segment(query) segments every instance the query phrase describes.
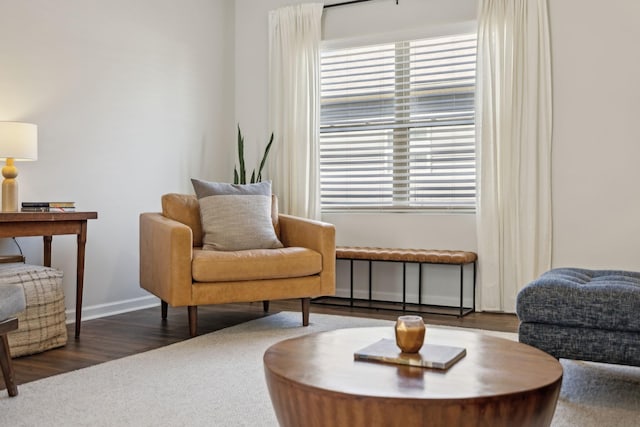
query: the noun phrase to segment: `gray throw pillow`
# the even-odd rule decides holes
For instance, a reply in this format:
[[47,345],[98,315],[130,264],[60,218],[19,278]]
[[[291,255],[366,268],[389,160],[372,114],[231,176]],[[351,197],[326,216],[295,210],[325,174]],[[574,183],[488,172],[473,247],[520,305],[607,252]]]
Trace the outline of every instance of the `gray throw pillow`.
[[245,185],[209,182],[196,179],[192,179],[192,183],[199,202],[203,232],[203,249],[230,251],[253,249],[260,249],[279,248],[283,246],[276,236],[271,217],[271,181]]

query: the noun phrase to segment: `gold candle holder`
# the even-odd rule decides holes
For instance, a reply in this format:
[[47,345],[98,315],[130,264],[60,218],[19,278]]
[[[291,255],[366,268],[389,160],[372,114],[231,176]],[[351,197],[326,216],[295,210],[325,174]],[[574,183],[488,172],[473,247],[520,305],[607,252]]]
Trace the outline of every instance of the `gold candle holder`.
[[407,315],[398,317],[395,327],[396,345],[405,353],[418,353],[424,342],[425,326],[422,317],[413,315]]

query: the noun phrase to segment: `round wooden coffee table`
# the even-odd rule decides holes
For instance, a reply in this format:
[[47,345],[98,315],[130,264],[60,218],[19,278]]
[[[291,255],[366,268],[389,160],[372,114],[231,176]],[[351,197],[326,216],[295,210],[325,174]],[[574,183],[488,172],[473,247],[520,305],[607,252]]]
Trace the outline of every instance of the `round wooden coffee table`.
[[392,426],[549,426],[553,417],[562,380],[562,367],[555,358],[537,349],[517,342],[468,331],[427,327],[425,342],[466,348],[467,355],[446,371],[354,360],[354,352],[383,338],[394,339],[393,327],[375,327],[338,330],[308,335],[283,341],[271,346],[264,355],[264,368],[270,395],[280,425],[293,427],[308,426],[347,426],[351,427]]

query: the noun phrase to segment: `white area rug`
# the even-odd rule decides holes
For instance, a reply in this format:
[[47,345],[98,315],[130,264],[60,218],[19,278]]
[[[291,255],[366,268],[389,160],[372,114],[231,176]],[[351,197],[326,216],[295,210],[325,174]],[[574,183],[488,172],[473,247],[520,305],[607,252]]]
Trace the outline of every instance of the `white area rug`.
[[[280,340],[309,333],[340,328],[393,325],[390,321],[312,314],[309,327],[301,328],[301,314],[283,312],[148,352],[60,375],[21,385],[18,398],[8,398],[5,392],[0,398],[0,426],[266,426],[277,426],[264,378],[262,358],[267,348]],[[577,426],[583,427],[638,426],[640,418],[640,368],[562,361],[565,371],[561,396],[553,423],[554,427]],[[478,331],[515,340],[516,334]]]

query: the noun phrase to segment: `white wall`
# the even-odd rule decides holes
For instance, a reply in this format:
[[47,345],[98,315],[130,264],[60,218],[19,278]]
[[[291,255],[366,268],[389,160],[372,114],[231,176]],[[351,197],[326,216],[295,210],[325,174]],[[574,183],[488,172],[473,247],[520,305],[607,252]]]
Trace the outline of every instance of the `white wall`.
[[[100,218],[88,224],[84,300],[85,318],[111,311],[158,302],[138,286],[138,214],[144,211],[159,211],[161,194],[168,192],[192,192],[189,178],[226,179],[232,172],[232,155],[221,145],[234,144],[233,85],[233,2],[229,0],[56,0],[0,1],[0,119],[33,122],[39,126],[39,157],[37,162],[18,164],[21,201],[72,200],[82,210],[96,210]],[[69,318],[73,318],[75,291],[75,236],[58,236],[53,238],[53,265],[65,271],[64,285]],[[40,263],[42,258],[41,238],[18,238],[30,263]],[[5,239],[1,253],[15,253],[14,245]]]
[[606,2],[571,0],[551,0],[550,4],[554,97],[553,175],[553,199],[554,225],[553,266],[577,266],[589,268],[616,268],[640,271],[640,166],[640,128],[637,121],[640,116],[640,57],[637,44],[640,39],[640,1],[610,0]]
[[[640,111],[640,91],[637,77],[640,73],[640,60],[636,44],[640,37],[640,3],[624,0],[602,2],[574,0],[549,0],[554,87],[553,190],[554,237],[553,246],[553,267],[570,266],[640,270],[640,201],[638,187],[640,171],[636,164],[640,154],[640,129],[636,124]],[[331,42],[356,38],[383,39],[393,33],[418,34],[443,25],[475,19],[476,0],[402,0],[398,6],[391,0],[381,0],[325,10],[323,21],[323,38]],[[475,219],[472,215],[406,214],[324,214],[323,219],[336,224],[338,244],[461,249],[476,250]],[[298,1],[267,0],[263,1],[236,0],[236,115],[239,121],[250,123],[252,134],[263,135],[267,133],[267,18],[269,10]],[[380,285],[390,292],[396,292],[392,270],[380,278]],[[338,281],[344,288],[348,276],[344,262],[338,265]],[[436,299],[447,298],[441,289],[435,289]],[[366,281],[366,273],[359,273],[356,280]]]

